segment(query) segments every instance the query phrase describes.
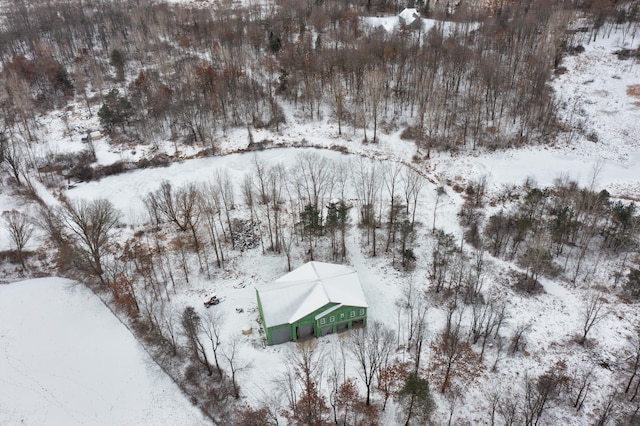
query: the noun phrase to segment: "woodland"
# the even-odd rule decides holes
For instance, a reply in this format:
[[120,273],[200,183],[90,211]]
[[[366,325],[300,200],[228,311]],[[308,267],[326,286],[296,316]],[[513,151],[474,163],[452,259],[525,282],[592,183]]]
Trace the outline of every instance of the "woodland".
[[[615,366],[598,357],[594,329],[622,308],[630,319],[640,303],[639,218],[635,201],[562,177],[547,187],[530,180],[489,192],[485,179],[436,183],[428,173],[429,160],[437,153],[486,152],[553,143],[558,134],[583,131],[559,116],[560,102],[549,85],[551,77],[564,73],[563,58],[584,52],[583,44],[617,30],[635,34],[640,18],[637,1],[496,0],[487,2],[422,0],[411,4],[378,0],[348,2],[331,0],[254,2],[60,1],[13,0],[2,5],[0,33],[0,189],[27,207],[4,211],[1,221],[12,247],[0,253],[0,262],[10,278],[58,274],[86,283],[128,324],[156,361],[214,424],[263,425],[386,425],[391,417],[401,424],[447,424],[537,425],[589,420],[595,424],[640,425],[640,332],[633,320]],[[315,342],[292,344],[281,350],[287,365],[275,384],[283,395],[260,398],[244,395],[250,367],[242,341],[226,335],[223,315],[185,305],[182,296],[199,280],[218,281],[249,252],[257,259],[284,259],[290,271],[300,259],[345,263],[353,261],[355,246],[366,260],[382,264],[402,277],[391,317],[337,339],[330,353]],[[143,223],[123,220],[123,214],[107,198],[77,199],[66,192],[70,187],[139,170],[165,168],[184,159],[163,152],[163,145],[192,150],[192,159],[228,155],[222,140],[233,131],[247,142],[233,152],[255,155],[243,179],[219,169],[208,183],[163,181],[141,198]],[[533,358],[528,337],[534,323],[517,318],[510,296],[529,301],[545,294],[545,282],[553,280],[575,293],[580,306],[576,331],[557,344],[571,348],[512,379],[519,388],[499,391],[494,382]],[[338,161],[305,148],[284,163],[265,162],[257,154],[276,148],[273,140],[254,137],[262,129],[278,134],[291,124],[328,118],[347,143],[327,147],[348,155],[350,143],[372,148],[391,132],[416,146],[410,162],[379,161],[364,156]],[[149,154],[135,161],[98,162],[89,131],[81,151],[42,155],[48,132],[45,117],[70,110],[74,103],[98,121],[111,146],[150,147]],[[401,26],[392,32],[367,26],[363,17],[396,15],[405,7],[415,7],[435,24],[426,30]],[[438,219],[437,211],[454,199],[453,226]],[[638,58],[638,49],[621,52],[631,62]],[[472,399],[465,400],[465,387],[478,385]],[[69,133],[78,124],[63,118]],[[304,139],[288,146],[310,148]]]

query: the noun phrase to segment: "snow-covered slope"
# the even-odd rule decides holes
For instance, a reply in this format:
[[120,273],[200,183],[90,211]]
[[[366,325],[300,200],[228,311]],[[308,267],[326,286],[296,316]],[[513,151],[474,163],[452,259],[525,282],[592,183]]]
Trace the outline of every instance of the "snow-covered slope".
[[160,424],[199,425],[207,422],[200,411],[191,404],[176,385],[160,370],[126,328],[97,297],[86,288],[64,279],[47,278],[0,285],[0,425],[156,425]]

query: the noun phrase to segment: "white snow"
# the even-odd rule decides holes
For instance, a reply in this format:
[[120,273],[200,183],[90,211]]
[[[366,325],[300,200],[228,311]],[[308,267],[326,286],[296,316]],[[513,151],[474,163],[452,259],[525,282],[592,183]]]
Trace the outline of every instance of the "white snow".
[[5,425],[156,425],[160,424],[201,425],[207,421],[196,407],[191,405],[178,387],[155,364],[127,329],[97,297],[84,287],[65,279],[45,278],[0,285],[0,424]]
[[[128,332],[89,291],[80,286],[70,289],[68,281],[53,278],[0,286],[0,424],[63,424],[202,424],[206,421],[159,370]],[[399,132],[380,134],[378,144],[360,144],[362,131],[349,129],[339,138],[336,125],[326,113],[322,121],[298,123],[294,113],[279,133],[260,128],[254,131],[255,140],[270,139],[277,145],[306,141],[317,146],[345,146],[352,154],[413,165],[432,181],[442,184],[448,179],[461,184],[486,175],[490,196],[504,184],[518,184],[531,175],[542,186],[564,175],[621,197],[640,198],[640,107],[625,89],[640,82],[638,63],[619,61],[611,52],[628,44],[623,34],[614,31],[609,37],[600,35],[595,43],[585,44],[586,52],[563,59],[568,72],[554,78],[552,84],[564,122],[576,130],[547,145],[493,152],[434,153],[426,163],[410,163],[416,146],[399,138]],[[496,373],[485,368],[476,380],[464,385],[465,393],[453,420],[459,424],[483,424],[487,390],[501,389],[504,394],[520,390],[524,373],[538,374],[560,360],[572,368],[579,366],[592,369],[598,383],[581,412],[554,406],[544,420],[557,420],[556,424],[579,425],[592,423],[600,405],[619,378],[633,332],[640,320],[637,304],[624,304],[612,296],[607,305],[611,313],[590,332],[595,346],[588,349],[575,343],[574,334],[581,330],[584,289],[560,281],[542,280],[546,293],[531,298],[517,294],[499,283],[510,264],[498,259],[488,259],[487,295],[495,291],[506,298],[510,317],[502,333],[507,337],[519,323],[532,322],[526,353],[503,358]],[[418,263],[412,275],[394,269],[386,256],[369,257],[359,230],[354,225],[347,237],[348,260],[359,277],[370,321],[379,321],[398,329],[398,301],[410,282],[417,287],[426,285],[427,267],[432,241],[431,224],[435,213],[437,226],[459,237],[461,233],[457,215],[463,200],[448,187],[434,212],[435,185],[428,184],[419,199],[418,232],[415,245]],[[259,331],[255,289],[266,287],[286,273],[286,258],[252,250],[233,254],[223,270],[215,271],[211,279],[198,275],[182,286],[172,300],[177,309],[189,305],[197,306],[201,315],[209,314],[201,302],[215,290],[223,303],[209,309],[221,311],[226,319],[222,338],[225,342],[248,327]],[[189,160],[164,168],[135,171],[76,186],[64,194],[70,198],[108,198],[123,212],[126,225],[146,222],[142,198],[166,179],[174,185],[212,180],[216,170],[227,170],[238,185],[251,170],[253,154],[233,154],[228,156]],[[255,332],[241,337],[240,357],[252,365],[238,375],[244,399],[249,405],[263,402],[266,395],[277,397],[281,389],[274,380],[283,372],[290,343],[266,348],[262,334]],[[140,157],[143,147],[112,146],[105,137],[95,143],[99,164]],[[57,120],[48,124],[54,128],[50,153],[84,150],[79,138],[85,131],[66,134]],[[297,154],[310,148],[285,148],[262,151],[254,155],[269,164],[291,164]],[[221,138],[221,153],[246,147],[246,130],[232,130]],[[328,298],[315,283],[296,295],[290,291],[286,300],[310,298],[314,306]],[[429,312],[429,338],[443,329],[442,307],[434,303]],[[398,26],[398,17],[366,18],[366,23],[392,31]],[[447,423],[447,401],[437,394],[436,424]],[[342,336],[330,336],[317,340],[319,347],[328,352]],[[12,196],[1,193],[0,211],[19,207]],[[602,263],[588,267],[606,285],[608,272]],[[42,184],[36,188],[47,204],[57,202]],[[338,152],[323,150],[322,155],[335,162],[347,157]],[[382,424],[393,424],[394,404],[385,413]],[[603,359],[620,369],[608,370],[597,365]],[[488,351],[484,367],[492,363],[495,351]],[[304,255],[294,254],[294,264],[304,263]],[[6,248],[6,233],[0,233],[0,247]],[[424,20],[423,32],[437,23]],[[429,364],[430,349],[426,347],[424,357]],[[598,142],[586,140],[595,133]],[[349,376],[357,377],[350,364]],[[93,128],[91,119],[85,128]]]
[[[632,60],[621,61],[612,53],[623,47],[629,47],[629,35],[624,31],[614,32],[606,36],[600,35],[595,42],[584,44],[585,52],[564,58],[562,64],[568,71],[554,78],[552,85],[559,103],[561,119],[574,129],[549,146],[529,147],[448,159],[437,160],[436,168],[442,177],[451,178],[457,175],[473,178],[487,176],[489,184],[495,188],[508,183],[520,183],[531,176],[541,185],[551,185],[556,178],[566,176],[588,187],[593,183],[596,189],[606,189],[614,196],[640,199],[640,100],[627,94],[627,88],[640,83],[640,66]],[[587,136],[597,136],[597,142],[588,141]]]

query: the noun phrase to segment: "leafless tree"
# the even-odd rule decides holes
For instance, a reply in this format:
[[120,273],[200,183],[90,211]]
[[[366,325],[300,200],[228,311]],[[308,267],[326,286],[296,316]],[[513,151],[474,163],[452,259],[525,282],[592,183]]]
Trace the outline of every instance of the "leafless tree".
[[488,341],[492,335],[497,335],[506,316],[506,303],[498,299],[493,299],[484,304],[472,304],[472,324],[471,328],[472,338],[472,343],[476,343],[482,337],[482,343],[480,357],[480,361],[482,361]]
[[371,387],[376,374],[383,364],[388,358],[392,350],[395,339],[393,332],[383,324],[378,322],[374,322],[367,327],[353,330],[350,337],[348,348],[355,358],[358,366],[358,372],[365,384],[367,390],[366,395],[366,405],[370,405]]
[[208,312],[203,321],[202,328],[210,343],[214,356],[214,360],[218,374],[221,376],[223,372],[218,359],[218,350],[222,343],[220,339],[221,332],[221,328],[224,322],[224,318],[219,310],[212,313]]
[[372,255],[376,257],[376,229],[377,223],[376,212],[379,192],[381,184],[378,167],[376,163],[360,157],[353,166],[353,181],[355,185],[360,213],[359,218],[359,223],[364,226],[367,231],[367,244],[371,243],[373,247],[373,251]]
[[238,337],[236,336],[231,338],[229,342],[222,346],[221,350],[222,356],[228,364],[234,395],[237,400],[240,396],[240,390],[237,379],[238,373],[250,368],[251,364],[239,356],[239,346],[240,342]]
[[161,346],[168,349],[170,355],[175,357],[178,353],[179,349],[179,336],[178,321],[176,313],[170,305],[162,299],[157,299],[148,294],[143,294],[140,300],[141,311],[151,328],[151,331],[155,333],[158,339],[157,343]]
[[589,393],[593,379],[593,369],[586,367],[573,372],[570,376],[572,379],[570,385],[572,395],[573,405],[576,411],[580,411]]
[[316,209],[320,210],[323,206],[325,196],[329,191],[332,180],[332,172],[329,161],[323,156],[315,152],[311,153],[303,153],[296,156],[296,162],[294,180],[296,190],[303,205],[310,204]]
[[67,243],[68,238],[64,231],[65,224],[58,210],[45,206],[40,206],[36,218],[36,223],[39,228],[42,229],[47,236],[53,243],[59,247]]
[[534,426],[538,425],[541,417],[544,412],[553,401],[557,399],[562,388],[569,379],[565,374],[565,365],[559,362],[537,378],[525,377],[523,400],[523,408],[524,420],[526,425]]
[[423,345],[428,333],[426,317],[428,307],[423,303],[417,303],[411,307],[416,311],[412,316],[414,319],[414,331],[412,334],[412,340],[410,344],[413,354],[415,366],[415,373],[419,372]]
[[232,249],[235,249],[233,227],[232,227],[230,212],[235,209],[235,199],[234,186],[228,171],[215,173],[214,184],[218,190],[214,192],[219,194],[219,199],[223,208],[227,222]]
[[458,309],[456,303],[450,303],[447,309],[445,326],[438,339],[436,344],[444,367],[444,372],[442,381],[441,394],[450,386],[450,380],[453,368],[462,357],[467,347],[467,343],[464,338],[463,332],[461,328],[462,317],[463,311]]
[[[321,392],[322,379],[324,370],[324,351],[318,350],[316,341],[300,342],[287,353],[287,371],[284,377],[284,385],[289,401],[289,410],[283,413],[292,424],[325,424],[325,416],[330,411]],[[334,405],[338,402],[334,400]]]
[[[378,70],[374,70],[366,73],[364,77],[364,83],[366,88],[365,101],[365,116],[368,115],[373,122],[373,143],[377,143],[378,124],[380,115],[381,101],[384,94],[387,81],[383,72]],[[363,124],[364,128],[364,139],[367,143],[366,128],[368,124],[366,117]]]
[[614,404],[616,400],[617,394],[616,392],[611,392],[608,397],[605,398],[600,408],[600,413],[593,426],[604,426],[609,423],[611,419],[615,414],[615,406]]
[[183,187],[176,189],[167,181],[163,181],[157,191],[148,194],[145,201],[151,217],[157,217],[159,212],[164,218],[177,226],[180,231],[185,232],[190,229],[193,231],[198,221],[197,201],[201,194],[196,185],[192,183],[187,184]]
[[8,232],[15,249],[22,268],[25,268],[24,255],[24,249],[31,238],[34,228],[32,221],[29,217],[15,210],[14,210],[4,212],[2,216],[4,220],[4,227]]
[[489,422],[491,426],[495,426],[499,407],[501,401],[502,389],[491,389],[485,396],[485,397],[489,404]]
[[[625,394],[629,393],[632,388],[633,382],[636,377],[640,371],[640,333],[636,336],[636,340],[634,346],[634,352],[630,366],[630,371],[631,373],[625,389]],[[638,394],[640,387],[640,378],[633,387],[633,393],[631,397],[632,402]]]
[[419,196],[425,184],[425,180],[422,175],[411,168],[407,167],[403,179],[404,192],[407,216],[411,218],[410,221],[412,229],[415,223],[415,217],[416,215]]
[[[279,253],[281,249],[280,246],[282,240],[280,236],[282,217],[282,206],[285,201],[285,195],[287,192],[287,173],[285,168],[281,163],[270,168],[262,161],[255,157],[253,161],[254,167],[252,181],[255,192],[255,198],[256,204],[260,217],[266,219],[266,223],[260,220],[260,224],[266,224],[266,235],[268,238],[268,249]],[[246,201],[248,188],[244,188]]]
[[334,110],[338,124],[338,135],[341,136],[342,134],[342,123],[344,118],[345,108],[345,96],[342,78],[336,73],[329,79],[331,91],[331,103],[334,109]]
[[[505,346],[505,339],[501,336],[497,336],[497,339],[495,347],[496,347],[496,355],[492,366],[491,371],[497,371],[498,363],[505,357],[504,352]],[[493,338],[496,339],[496,337]]]
[[515,329],[511,338],[511,344],[510,348],[511,350],[511,354],[514,354],[519,351],[523,350],[526,344],[526,335],[531,327],[531,323],[521,323]]
[[386,163],[383,167],[383,179],[384,185],[387,191],[387,195],[389,200],[388,229],[386,246],[385,251],[389,251],[391,244],[395,242],[397,226],[395,226],[399,211],[400,204],[397,193],[398,187],[401,183],[401,173],[404,166],[399,163]]
[[587,335],[594,325],[601,321],[606,316],[606,312],[602,310],[606,301],[603,296],[603,295],[597,292],[590,292],[586,297],[584,303],[583,314],[582,316],[583,320],[582,335],[579,340],[579,344],[585,344],[587,337]]
[[450,389],[446,394],[446,399],[448,403],[449,407],[449,416],[447,426],[451,426],[454,414],[457,407],[460,402],[461,396],[461,389]]
[[531,244],[519,259],[520,265],[526,268],[526,277],[525,290],[529,292],[533,291],[536,287],[538,278],[542,275],[552,273],[555,269],[552,256],[549,248],[551,243],[546,233],[538,233]]
[[103,199],[99,199],[91,201],[83,200],[71,201],[64,204],[62,214],[62,218],[68,229],[73,235],[82,258],[86,263],[91,274],[96,276],[102,284],[107,284],[104,277],[103,260],[109,249],[112,234],[119,221],[120,214],[109,200]]
[[0,135],[0,161],[0,166],[6,165],[9,171],[12,175],[18,185],[23,185],[23,179],[27,179],[26,175],[27,171],[26,151],[23,145],[27,143],[23,141],[19,142],[15,136],[6,137],[3,131]]
[[505,426],[512,426],[517,424],[518,419],[518,415],[520,411],[520,407],[518,401],[518,395],[511,392],[505,392],[505,396],[501,398],[500,402],[498,406],[498,411],[503,421]]

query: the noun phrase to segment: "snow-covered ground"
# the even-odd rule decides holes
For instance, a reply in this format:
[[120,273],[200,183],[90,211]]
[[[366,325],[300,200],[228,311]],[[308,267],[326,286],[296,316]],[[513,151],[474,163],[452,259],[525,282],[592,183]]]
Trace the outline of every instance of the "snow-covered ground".
[[156,425],[161,424],[200,425],[207,422],[199,410],[193,406],[174,383],[155,364],[129,331],[96,296],[85,287],[64,279],[45,278],[0,285],[0,425]]
[[436,159],[434,167],[440,176],[451,179],[457,176],[472,178],[487,176],[489,184],[498,189],[502,184],[520,183],[531,176],[541,185],[550,185],[557,177],[566,176],[577,181],[584,186],[590,186],[595,173],[595,189],[606,189],[614,196],[640,199],[640,108],[639,99],[626,93],[629,87],[640,83],[640,65],[633,60],[619,60],[614,52],[622,48],[628,48],[638,41],[623,31],[615,31],[608,35],[601,34],[594,43],[584,44],[585,52],[564,58],[562,64],[568,70],[553,79],[552,85],[560,107],[560,116],[570,127],[575,127],[572,132],[564,134],[553,145],[507,150],[502,152],[465,155],[453,158]]
[[[50,278],[0,287],[0,423],[61,424],[119,424],[197,424],[205,421],[163,374],[154,366],[130,334],[92,294],[79,286],[69,290],[68,282]],[[551,184],[555,178],[566,175],[588,185],[595,176],[596,188],[607,188],[614,196],[640,198],[640,106],[626,93],[629,86],[640,83],[639,64],[620,61],[611,53],[625,43],[622,34],[616,33],[585,45],[585,53],[565,58],[566,73],[556,77],[552,83],[565,121],[582,129],[565,135],[552,145],[488,153],[434,154],[428,163],[413,164],[433,182],[464,181],[486,176],[490,192],[533,176],[542,185]],[[493,279],[487,280],[486,291],[498,290],[507,298],[510,317],[505,327],[510,331],[523,322],[532,322],[526,355],[505,358],[494,375],[484,370],[479,379],[468,387],[453,420],[485,425],[486,389],[518,390],[525,373],[540,374],[553,363],[564,360],[570,368],[592,368],[599,384],[581,412],[564,418],[560,408],[553,408],[558,424],[579,425],[592,423],[601,402],[612,389],[616,367],[622,364],[633,328],[640,322],[639,314],[633,305],[610,306],[612,312],[591,331],[597,348],[588,350],[576,344],[573,337],[580,327],[583,291],[561,282],[542,280],[546,293],[528,298],[500,287],[498,281],[506,264],[495,259],[488,267]],[[266,348],[258,329],[254,286],[271,281],[286,273],[286,259],[256,249],[237,254],[212,280],[197,276],[172,299],[176,307],[194,306],[201,315],[209,314],[201,302],[214,291],[224,302],[210,309],[224,313],[224,341],[238,335],[242,344],[241,359],[250,365],[238,378],[247,403],[253,404],[278,393],[277,377],[282,373],[289,344]],[[254,154],[269,164],[280,162],[290,165],[301,148],[283,148],[201,159],[189,159],[166,168],[140,170],[80,185],[64,194],[72,198],[109,198],[123,213],[126,224],[139,224],[145,220],[142,197],[166,179],[175,184],[212,179],[216,170],[227,170],[237,184],[250,169]],[[388,266],[389,259],[363,256],[358,229],[350,230],[348,263],[359,272],[370,308],[370,320],[380,320],[395,328],[398,314],[394,303],[411,278],[424,285],[436,186],[428,185],[422,193],[416,251],[419,261],[413,278]],[[277,145],[288,145],[302,141],[319,146],[339,145],[348,148],[349,156],[327,150],[317,151],[335,161],[364,156],[410,164],[416,146],[399,138],[399,132],[381,135],[379,144],[363,146],[360,132],[348,129],[343,137],[337,136],[337,125],[329,119],[300,125],[289,112],[290,121],[280,133],[255,129],[254,140],[270,139]],[[460,231],[456,215],[462,199],[448,188],[437,212],[437,226],[458,235]],[[120,160],[136,160],[147,147],[115,147],[105,138],[95,143],[100,164]],[[59,143],[48,148],[56,152],[82,149],[79,132],[65,134],[61,120],[52,117],[50,124]],[[235,130],[220,139],[223,154],[247,146],[246,130]],[[434,335],[442,328],[442,312],[436,306],[429,313],[429,334]],[[320,347],[328,352],[339,337],[333,336],[317,340]],[[17,206],[11,197],[0,194],[0,211]],[[438,419],[446,423],[446,401],[438,396]],[[255,333],[241,337],[240,328],[251,323]],[[174,155],[175,145],[159,143],[159,149]],[[385,415],[383,424],[393,424],[393,405]],[[600,361],[610,362],[614,371],[597,366]],[[299,266],[305,259],[296,256],[292,266]]]

